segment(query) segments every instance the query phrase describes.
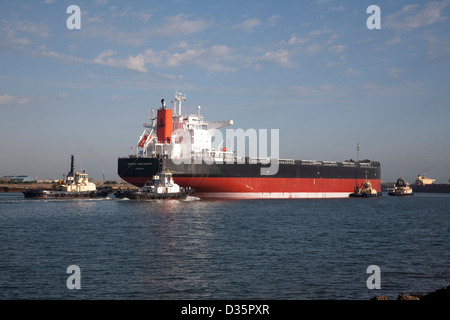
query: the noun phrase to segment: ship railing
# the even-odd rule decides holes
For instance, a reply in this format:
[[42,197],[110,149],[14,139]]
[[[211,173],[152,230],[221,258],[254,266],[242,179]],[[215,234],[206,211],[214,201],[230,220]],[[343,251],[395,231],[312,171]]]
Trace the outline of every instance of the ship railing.
[[[271,159],[269,158],[249,157],[245,157],[245,163],[256,164],[260,163],[261,164],[269,164],[271,161]],[[242,159],[241,157],[240,159]]]
[[279,164],[292,164],[292,165],[296,163],[296,161],[292,159],[279,159]]
[[314,160],[301,160],[301,164],[304,165],[318,165],[322,164],[322,162]]
[[368,167],[372,166],[372,163],[360,163],[360,166],[363,167]]

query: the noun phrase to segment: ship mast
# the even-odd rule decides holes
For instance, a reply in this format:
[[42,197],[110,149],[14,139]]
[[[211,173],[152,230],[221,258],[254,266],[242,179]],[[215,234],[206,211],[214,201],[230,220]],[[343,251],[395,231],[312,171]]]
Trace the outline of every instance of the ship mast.
[[68,177],[73,177],[74,171],[74,157],[75,156],[71,155],[71,168],[68,174]]
[[185,99],[186,99],[184,94],[177,92],[176,91],[174,99],[177,101],[178,101],[178,117],[181,117],[181,101],[185,101]]

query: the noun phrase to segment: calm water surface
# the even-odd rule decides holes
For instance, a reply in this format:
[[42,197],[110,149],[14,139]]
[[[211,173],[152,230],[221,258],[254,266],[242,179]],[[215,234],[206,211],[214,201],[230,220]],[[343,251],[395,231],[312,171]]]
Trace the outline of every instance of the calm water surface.
[[[395,299],[398,293],[422,292],[427,293],[450,284],[450,194],[416,194],[412,199],[384,196],[377,199],[207,201],[190,198],[186,201],[135,201],[111,199],[101,200],[25,200],[22,194],[0,193],[0,299],[299,299],[369,299],[376,295],[386,295]],[[368,290],[366,283],[369,276],[366,272],[369,265],[378,265],[381,270],[381,290]],[[81,290],[69,290],[66,285],[69,275],[66,271],[69,265],[78,265],[81,271]]]

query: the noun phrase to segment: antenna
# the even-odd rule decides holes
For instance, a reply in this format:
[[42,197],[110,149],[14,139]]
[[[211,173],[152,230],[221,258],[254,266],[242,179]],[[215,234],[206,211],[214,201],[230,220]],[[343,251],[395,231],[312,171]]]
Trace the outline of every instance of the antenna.
[[176,92],[175,95],[174,99],[177,101],[178,101],[178,116],[182,117],[181,116],[181,101],[185,101],[185,95],[179,92]]
[[155,110],[156,109],[152,108],[151,113],[152,127],[155,127],[156,125],[156,121]]
[[360,147],[359,142],[357,142],[357,163],[359,160],[359,155]]

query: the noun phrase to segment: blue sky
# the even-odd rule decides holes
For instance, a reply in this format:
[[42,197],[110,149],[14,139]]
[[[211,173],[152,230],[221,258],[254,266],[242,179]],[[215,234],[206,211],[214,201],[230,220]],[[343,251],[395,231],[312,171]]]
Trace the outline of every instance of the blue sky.
[[[3,1],[0,5],[0,175],[24,174],[41,178],[59,178],[69,170],[70,153],[76,156],[76,164],[95,178],[117,179],[117,157],[129,154],[143,130],[142,123],[147,122],[152,107],[159,107],[162,98],[170,102],[177,89],[186,93],[185,109],[193,113],[199,104],[207,120],[234,120],[234,128],[280,129],[280,156],[284,158],[340,161],[356,157],[356,143],[360,142],[360,157],[382,161],[382,180],[394,181],[400,174],[412,183],[422,171],[444,183],[450,178],[450,1],[237,1],[116,1],[108,0],[86,1]],[[81,30],[71,30],[66,27],[67,7],[74,4],[81,8]],[[366,9],[373,4],[381,8],[381,30],[368,30]]]

